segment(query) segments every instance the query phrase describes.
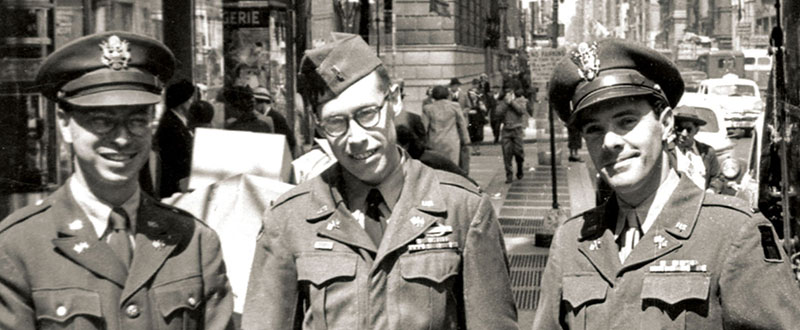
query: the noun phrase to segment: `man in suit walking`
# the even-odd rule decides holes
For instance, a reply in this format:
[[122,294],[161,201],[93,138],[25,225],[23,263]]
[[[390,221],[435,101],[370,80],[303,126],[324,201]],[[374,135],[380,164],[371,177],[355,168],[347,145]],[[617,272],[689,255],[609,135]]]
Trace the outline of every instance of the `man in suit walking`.
[[91,35],[72,41],[50,55],[41,65],[36,81],[45,96],[58,103],[57,120],[61,135],[74,151],[74,173],[60,189],[44,200],[14,213],[0,223],[0,329],[227,329],[230,325],[233,303],[217,235],[213,230],[187,213],[159,202],[141,191],[137,174],[148,158],[151,146],[151,125],[155,104],[161,101],[161,86],[173,73],[175,62],[173,55],[162,43],[148,37],[117,31]]
[[165,104],[167,109],[160,118],[158,128],[155,135],[155,144],[159,155],[161,166],[159,192],[159,196],[168,197],[177,192],[181,192],[181,180],[187,178],[190,174],[193,143],[193,134],[188,125],[188,110],[192,102],[192,98],[195,93],[195,88],[192,83],[184,79],[166,88]]

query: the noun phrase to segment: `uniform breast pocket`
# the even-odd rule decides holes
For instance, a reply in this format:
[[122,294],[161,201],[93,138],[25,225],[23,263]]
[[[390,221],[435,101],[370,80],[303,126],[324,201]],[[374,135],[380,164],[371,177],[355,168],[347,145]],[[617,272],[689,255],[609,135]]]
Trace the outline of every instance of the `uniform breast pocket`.
[[710,275],[706,273],[662,273],[658,274],[646,274],[643,281],[641,297],[642,301],[642,307],[649,322],[655,329],[686,329],[686,321],[687,313],[692,313],[700,315],[708,315],[708,299],[710,288]]
[[52,329],[100,329],[104,328],[104,323],[102,317],[100,295],[96,292],[80,288],[62,288],[60,289],[50,289],[34,290],[32,294],[37,320],[37,329],[47,330]]
[[461,270],[461,256],[454,250],[432,250],[434,251],[416,252],[400,256],[398,261],[402,278],[401,285],[394,294],[400,306],[401,319],[408,329],[450,329],[452,323],[456,322],[457,309],[459,298],[454,290],[454,286]]
[[173,330],[182,329],[195,329],[202,318],[202,310],[200,307],[203,303],[203,285],[201,276],[199,275],[155,286],[153,289],[155,296],[156,304],[160,315],[164,321],[165,329]]
[[562,300],[566,302],[566,306],[567,310],[566,317],[571,329],[587,329],[593,313],[598,313],[593,307],[599,303],[605,301],[608,288],[608,283],[596,274],[592,273],[590,274],[581,274],[565,275],[562,280]]
[[306,311],[305,325],[304,329],[308,328],[315,329],[358,329],[360,317],[358,313],[358,288],[354,285],[359,255],[343,253],[308,253],[299,256],[296,260],[298,279],[307,291],[307,298],[310,304],[310,310]]

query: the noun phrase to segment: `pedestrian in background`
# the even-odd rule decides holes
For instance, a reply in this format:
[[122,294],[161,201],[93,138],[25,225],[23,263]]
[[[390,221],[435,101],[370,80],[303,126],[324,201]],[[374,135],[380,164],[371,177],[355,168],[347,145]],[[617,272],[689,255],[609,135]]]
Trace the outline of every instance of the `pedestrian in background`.
[[274,131],[272,120],[267,117],[258,118],[255,106],[255,99],[252,91],[249,87],[243,86],[235,86],[227,88],[224,92],[224,98],[227,106],[226,110],[230,110],[233,120],[226,125],[226,129],[232,130],[256,132],[257,133],[273,133]]
[[243,329],[442,329],[517,329],[516,311],[510,286],[508,263],[500,227],[488,196],[461,176],[432,169],[413,159],[396,145],[394,119],[401,107],[400,94],[380,60],[360,36],[336,33],[332,42],[306,52],[300,64],[299,86],[338,162],[320,175],[301,184],[276,199],[264,216],[263,229],[257,244],[244,312]]
[[467,93],[467,107],[468,130],[472,147],[472,155],[480,155],[479,143],[483,141],[484,137],[484,127],[487,121],[486,117],[487,113],[487,109],[484,100],[484,96],[480,89],[480,79],[473,79],[472,86]]
[[670,146],[673,150],[676,160],[676,169],[687,176],[702,189],[706,189],[711,193],[720,193],[724,187],[724,183],[719,162],[715,150],[710,146],[694,139],[702,126],[706,125],[706,121],[699,116],[695,108],[688,106],[679,106],[674,110],[675,124],[675,133],[674,146]]
[[[502,141],[502,148],[504,167],[506,178],[506,183],[512,183],[514,174],[512,161],[516,161],[517,168],[516,175],[518,180],[524,178],[524,149],[523,145],[524,133],[527,121],[527,100],[522,96],[523,90],[519,87],[515,92],[507,88],[505,92],[505,98],[498,104],[498,115],[503,116]],[[516,96],[518,92],[521,96]]]
[[185,79],[167,87],[165,95],[165,103],[167,110],[161,115],[155,135],[155,144],[160,160],[160,183],[158,193],[159,197],[167,197],[177,192],[182,192],[181,180],[189,176],[191,169],[191,160],[193,144],[193,134],[188,125],[188,111],[193,99],[196,89],[192,83]]
[[569,151],[568,162],[583,162],[578,153],[582,146],[582,138],[580,130],[576,128],[572,127],[568,127],[568,147]]
[[74,153],[74,172],[63,186],[44,200],[16,212],[0,222],[0,329],[232,329],[233,300],[223,261],[219,239],[212,229],[186,212],[162,203],[140,190],[138,173],[147,160],[152,144],[151,124],[157,104],[162,101],[161,86],[174,73],[175,61],[171,51],[156,39],[125,32],[113,31],[86,36],[67,43],[47,57],[40,66],[35,84],[43,95],[58,104],[57,123],[61,136]]
[[[423,116],[428,125],[425,129],[427,133],[427,148],[436,152],[444,156],[452,162],[458,165],[462,158],[461,154],[463,151],[462,146],[470,144],[469,134],[467,130],[467,124],[457,103],[449,100],[449,93],[446,87],[442,86],[435,86],[432,91],[433,103],[427,105],[423,107]],[[468,173],[468,168],[460,167],[464,173]]]
[[199,127],[206,128],[210,128],[212,124],[213,119],[215,112],[212,104],[206,101],[200,100],[192,102],[189,108],[187,119],[188,126],[190,130],[194,133],[195,129]]
[[285,118],[280,112],[273,108],[275,104],[271,95],[267,89],[263,87],[259,87],[255,89],[254,93],[256,112],[260,115],[270,119],[273,125],[274,133],[285,135],[288,147],[292,154],[294,154],[296,146],[296,141],[294,135]]
[[678,174],[669,156],[667,144],[673,133],[674,108],[682,96],[684,85],[677,67],[655,50],[625,40],[607,39],[590,46],[585,43],[557,64],[549,85],[549,102],[564,123],[580,128],[595,167],[614,192],[607,203],[565,221],[557,228],[541,283],[542,290],[533,329],[796,329],[800,321],[800,291],[794,278],[788,256],[779,245],[772,225],[762,214],[752,213],[746,202],[733,197],[706,193],[685,176]]

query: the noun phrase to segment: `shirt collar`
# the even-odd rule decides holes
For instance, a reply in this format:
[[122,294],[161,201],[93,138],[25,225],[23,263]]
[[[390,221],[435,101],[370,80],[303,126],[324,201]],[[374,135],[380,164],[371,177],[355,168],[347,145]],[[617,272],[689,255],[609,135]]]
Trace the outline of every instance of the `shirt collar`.
[[[93,224],[96,234],[100,237],[104,234],[108,226],[109,219],[113,206],[97,198],[83,182],[72,177],[69,181],[69,187],[77,203],[87,216],[88,220]],[[135,227],[137,216],[137,211],[141,201],[140,189],[137,185],[137,188],[133,195],[126,201],[121,206],[127,214],[130,221],[130,233],[135,233]]]
[[617,196],[617,202],[619,209],[615,231],[615,237],[620,236],[623,226],[623,224],[626,220],[626,215],[632,210],[636,213],[639,219],[642,233],[646,233],[653,224],[664,207],[680,181],[680,177],[674,169],[670,168],[666,179],[660,185],[656,192],[654,193],[637,206],[632,206],[621,199]]
[[[400,149],[401,159],[400,163],[390,175],[382,182],[376,186],[369,185],[357,179],[343,180],[344,185],[343,190],[349,202],[348,207],[352,210],[361,208],[365,205],[366,197],[371,189],[376,188],[380,191],[385,203],[390,211],[393,210],[400,197],[404,184],[404,180],[408,165],[407,156],[406,152]],[[347,171],[342,169],[344,174]]]
[[184,125],[188,127],[188,120],[186,116],[179,112],[174,110],[175,109],[170,109],[170,110]]

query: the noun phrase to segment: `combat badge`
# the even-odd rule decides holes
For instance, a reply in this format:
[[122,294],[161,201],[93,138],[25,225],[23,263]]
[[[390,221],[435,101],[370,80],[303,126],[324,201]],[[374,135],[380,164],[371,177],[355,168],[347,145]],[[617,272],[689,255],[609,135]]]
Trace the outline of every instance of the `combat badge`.
[[782,256],[780,252],[773,234],[772,227],[768,225],[759,225],[758,228],[760,232],[761,236],[761,243],[765,261],[770,262],[775,262],[779,263],[783,261]]
[[597,54],[597,44],[593,43],[590,45],[584,42],[579,45],[577,49],[571,53],[571,60],[578,68],[578,73],[584,80],[591,81],[598,76],[600,63]]

